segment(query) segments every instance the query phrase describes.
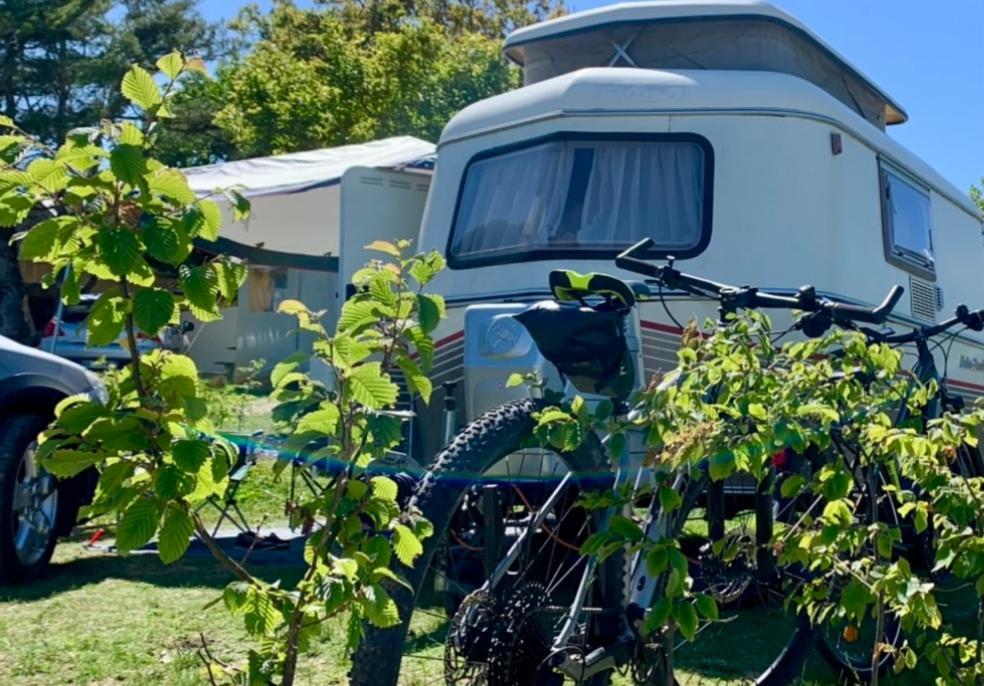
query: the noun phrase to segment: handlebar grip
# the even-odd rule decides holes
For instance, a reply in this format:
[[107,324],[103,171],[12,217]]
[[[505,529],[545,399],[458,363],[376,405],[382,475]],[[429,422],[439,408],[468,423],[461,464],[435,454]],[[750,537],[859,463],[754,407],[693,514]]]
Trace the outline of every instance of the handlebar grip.
[[904,293],[904,288],[896,284],[890,291],[882,303],[872,309],[868,309],[847,304],[837,303],[829,308],[835,321],[844,322],[876,324],[884,323]]
[[639,274],[652,277],[658,277],[660,271],[658,267],[636,257],[636,255],[647,250],[655,244],[652,238],[646,237],[618,255],[615,259],[615,263],[617,267]]
[[639,241],[621,253],[616,257],[616,261],[627,258],[633,258],[637,254],[646,250],[654,245],[654,241],[650,236]]
[[877,320],[871,323],[881,324],[886,320],[898,303],[904,293],[905,289],[899,285],[894,285],[882,303],[873,310],[872,314]]

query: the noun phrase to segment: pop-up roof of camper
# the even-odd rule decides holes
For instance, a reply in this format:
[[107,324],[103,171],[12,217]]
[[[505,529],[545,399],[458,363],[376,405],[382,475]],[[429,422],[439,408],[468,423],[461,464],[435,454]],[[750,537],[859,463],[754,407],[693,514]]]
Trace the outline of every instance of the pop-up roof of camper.
[[652,0],[612,5],[551,20],[514,31],[505,41],[504,52],[509,59],[523,67],[526,85],[583,68],[604,66],[658,69],[700,69],[780,72],[800,77],[818,86],[880,128],[905,122],[908,117],[902,107],[798,20],[769,3],[747,0]]

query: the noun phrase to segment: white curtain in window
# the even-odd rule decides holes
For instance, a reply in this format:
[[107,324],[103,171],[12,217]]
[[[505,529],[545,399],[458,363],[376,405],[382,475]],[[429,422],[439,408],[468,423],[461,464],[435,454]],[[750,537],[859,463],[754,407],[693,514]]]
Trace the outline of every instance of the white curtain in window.
[[593,165],[585,195],[581,229],[578,235],[578,242],[588,247],[595,245],[629,244],[645,237],[652,237],[660,247],[690,247],[698,243],[701,232],[704,187],[702,150],[695,144],[664,142],[645,144],[635,142],[624,144],[596,144]]
[[527,248],[545,244],[560,220],[566,199],[571,173],[573,152],[561,143],[550,143],[510,153],[473,164],[469,169],[460,207],[465,216],[459,217],[453,250],[457,254],[477,254],[515,247]]

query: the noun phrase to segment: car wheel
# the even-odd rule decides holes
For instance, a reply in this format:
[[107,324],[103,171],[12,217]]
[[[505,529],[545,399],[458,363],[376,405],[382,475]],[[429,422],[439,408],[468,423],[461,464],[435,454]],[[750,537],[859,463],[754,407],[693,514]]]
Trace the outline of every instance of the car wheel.
[[52,555],[57,538],[56,524],[58,515],[59,492],[56,480],[39,466],[36,455],[37,436],[47,425],[47,419],[36,415],[14,415],[0,421],[0,584],[7,584],[37,577],[46,568]]

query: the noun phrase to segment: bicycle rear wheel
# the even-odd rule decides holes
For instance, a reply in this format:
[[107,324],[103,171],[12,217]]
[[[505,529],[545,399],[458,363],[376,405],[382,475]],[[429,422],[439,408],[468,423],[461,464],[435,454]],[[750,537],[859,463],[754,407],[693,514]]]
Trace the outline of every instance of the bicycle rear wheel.
[[[432,522],[435,534],[424,543],[424,551],[413,569],[397,569],[415,590],[392,589],[403,622],[396,628],[383,630],[367,626],[366,635],[354,657],[351,681],[354,686],[383,686],[396,683],[408,624],[428,569],[461,504],[487,485],[494,489],[493,499],[478,493],[478,511],[493,503],[492,523],[502,516],[503,526],[489,528],[489,534],[467,541],[476,554],[490,560],[501,561],[520,538],[522,547],[494,585],[466,597],[451,622],[444,680],[450,684],[534,684],[540,662],[548,656],[558,617],[567,610],[572,591],[588,562],[578,551],[581,543],[596,529],[596,518],[576,505],[581,490],[610,488],[613,479],[604,450],[598,438],[590,434],[578,449],[568,454],[526,450],[535,424],[534,414],[547,406],[543,400],[528,399],[510,403],[491,411],[468,425],[436,459],[419,484],[410,503]],[[599,567],[590,584],[589,605],[577,629],[583,646],[615,637],[624,597],[623,555],[615,554]],[[600,686],[609,682],[609,674],[600,674],[583,683]],[[535,527],[535,515],[548,499],[553,504]],[[487,520],[491,513],[480,511],[481,518]],[[553,487],[541,487],[545,480]]]

